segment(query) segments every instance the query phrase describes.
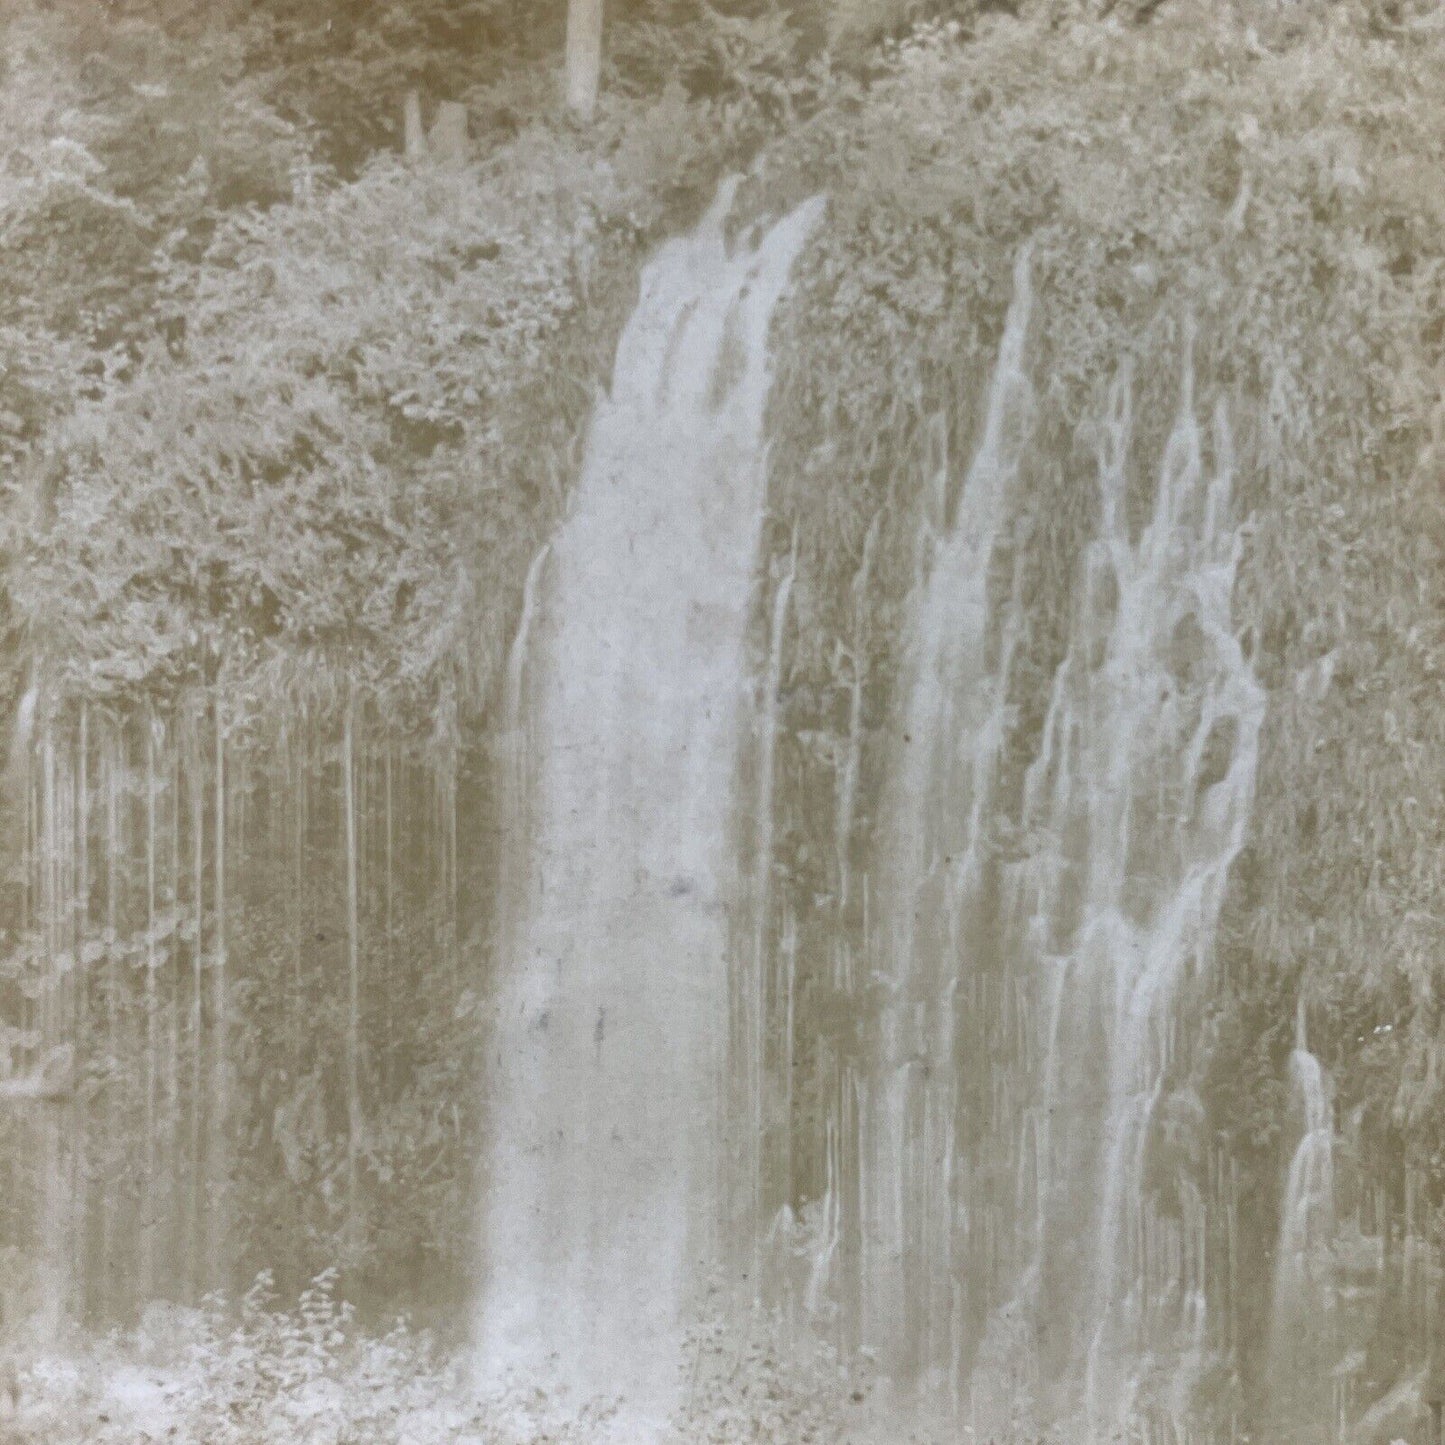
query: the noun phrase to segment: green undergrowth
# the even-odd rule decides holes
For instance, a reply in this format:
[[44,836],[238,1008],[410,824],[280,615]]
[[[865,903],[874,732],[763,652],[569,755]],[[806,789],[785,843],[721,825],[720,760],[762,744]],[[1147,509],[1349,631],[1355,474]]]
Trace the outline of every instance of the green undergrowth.
[[[327,1270],[292,1303],[283,1305],[266,1274],[232,1307],[213,1296],[198,1310],[157,1303],[144,1310],[139,1328],[102,1339],[78,1340],[69,1355],[20,1347],[21,1409],[0,1426],[5,1445],[64,1445],[81,1441],[112,1445],[144,1440],[173,1440],[179,1445],[427,1445],[582,1445],[619,1438],[609,1430],[620,1403],[602,1399],[580,1410],[562,1408],[540,1386],[479,1395],[466,1349],[400,1317],[383,1333],[364,1333]],[[682,1398],[665,1438],[668,1445],[750,1445],[783,1440],[814,1445],[935,1445],[952,1436],[920,1425],[900,1426],[898,1413],[867,1374],[843,1365],[824,1346],[784,1344],[777,1320],[761,1315],[727,1324],[709,1314],[688,1330],[681,1349]]]
[[[276,95],[277,76],[255,69],[254,32],[239,23],[172,37],[143,4],[119,10],[88,53],[74,43],[60,15],[28,8],[7,20],[10,145],[0,182],[7,304],[0,316],[0,546],[7,561],[4,616],[14,695],[33,680],[43,717],[78,701],[166,703],[199,686],[220,696],[231,719],[332,711],[345,695],[372,702],[399,730],[424,733],[488,702],[527,564],[555,523],[647,249],[693,217],[748,135],[747,105],[721,111],[679,89],[609,93],[597,125],[581,133],[558,116],[551,64],[517,67],[505,124],[471,90],[475,159],[462,167],[403,164],[392,140],[344,173],[331,167],[316,117],[290,116]],[[393,82],[406,77],[406,48],[391,57]]]

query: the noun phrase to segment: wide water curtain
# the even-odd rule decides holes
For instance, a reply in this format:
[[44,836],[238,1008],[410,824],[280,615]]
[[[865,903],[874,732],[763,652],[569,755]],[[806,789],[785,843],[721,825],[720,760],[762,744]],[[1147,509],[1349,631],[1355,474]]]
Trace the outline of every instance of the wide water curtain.
[[[996,1437],[1053,1427],[1078,1440],[1182,1439],[1211,1350],[1206,1232],[1211,1146],[1194,1086],[1185,983],[1208,975],[1228,874],[1248,829],[1265,696],[1235,635],[1232,596],[1243,540],[1232,506],[1234,458],[1228,412],[1196,399],[1191,335],[1180,348],[1177,404],[1153,458],[1136,438],[1134,381],[1122,363],[1095,422],[1090,516],[1059,589],[1060,632],[1041,655],[1027,539],[1042,494],[1031,332],[1040,326],[1030,247],[1021,250],[968,464],[957,469],[941,426],[886,730],[869,736],[881,787],[858,880],[847,863],[862,762],[862,687],[855,667],[833,819],[839,893],[862,888],[867,999],[836,969],[832,986],[860,1009],[859,1047],[821,1118],[794,1099],[795,1060],[811,1047],[798,921],[806,902],[774,867],[785,635],[808,573],[795,543],[760,590],[768,322],[819,208],[808,204],[735,252],[724,241],[728,190],[697,230],[658,253],[619,346],[612,396],[598,407],[571,516],[532,568],[507,676],[508,860],[487,1179],[481,1350],[491,1380],[539,1384],[571,1408],[620,1396],[619,1439],[654,1437],[677,1404],[681,1335],[700,1288],[744,1228],[739,1262],[760,1295],[829,1330],[894,1383],[900,1401]],[[1294,1071],[1305,1117],[1276,1292],[1281,1321],[1316,1298],[1305,1256],[1329,1181],[1322,1087],[1301,1042]],[[791,1149],[801,1140],[821,1162],[819,1197],[794,1197]],[[850,601],[860,633],[881,524],[873,522]],[[805,1260],[795,1288],[772,1292],[759,1277],[791,1253]],[[751,877],[739,877],[737,841],[751,841]]]
[[484,1231],[485,1279],[479,1342],[487,1375],[552,1389],[577,1406],[599,1397],[623,1399],[617,1429],[628,1439],[647,1438],[675,1403],[682,1320],[715,1255],[721,1172],[718,1131],[727,1030],[726,913],[736,887],[729,831],[740,711],[747,693],[745,641],[765,496],[762,436],[769,320],[821,205],[803,205],[751,244],[730,250],[723,232],[733,193],[728,185],[696,231],[665,246],[644,271],[639,304],[619,343],[611,395],[597,407],[572,511],[530,584],[527,629],[510,666],[514,833],[528,850],[513,883],[494,1046]]
[[[1130,497],[1139,498],[1130,373],[1122,366],[1098,429],[1096,524],[1076,564],[1069,637],[1021,783],[1009,785],[1021,682],[1014,675],[1029,617],[1010,527],[1028,503],[1027,451],[1034,394],[1026,358],[1032,299],[1027,252],[1020,258],[975,453],[913,599],[874,875],[885,880],[871,949],[887,995],[860,1114],[860,1340],[900,1384],[991,1431],[1020,1428],[1019,1410],[1091,1440],[1112,1439],[1133,1420],[1182,1421],[1206,1354],[1205,1196],[1208,1147],[1179,1029],[1182,984],[1210,969],[1227,875],[1248,827],[1264,698],[1233,630],[1232,593],[1242,540],[1230,508],[1234,464],[1227,413],[1197,414],[1190,341],[1185,342],[1177,412],[1152,481],[1150,511],[1130,525]],[[999,848],[1000,826],[1022,846]]]

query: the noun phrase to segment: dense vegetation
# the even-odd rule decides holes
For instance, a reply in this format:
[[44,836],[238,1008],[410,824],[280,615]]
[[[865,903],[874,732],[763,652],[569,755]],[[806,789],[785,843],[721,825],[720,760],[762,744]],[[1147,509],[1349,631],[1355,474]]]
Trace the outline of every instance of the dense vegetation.
[[[1343,1188],[1373,1231],[1445,1242],[1445,1083],[1440,997],[1445,639],[1445,264],[1445,33],[1438,10],[1385,0],[1357,5],[735,4],[629,0],[609,20],[603,110],[585,133],[560,119],[555,92],[563,7],[505,0],[184,6],[160,0],[67,1],[8,14],[0,95],[0,519],[6,688],[15,730],[6,794],[9,922],[0,959],[0,1071],[33,1067],[80,1022],[78,1134],[54,1115],[1,1118],[0,1257],[18,1283],[40,1229],[34,1203],[67,1195],[71,1303],[96,1322],[129,1321],[151,1291],[191,1299],[271,1270],[289,1295],[331,1264],[363,1304],[459,1307],[469,1292],[480,1125],[474,1076],[487,979],[500,682],[528,565],[562,511],[588,412],[648,246],[690,220],[723,170],[756,161],[746,196],[760,210],[825,188],[833,207],[779,331],[769,547],[797,553],[777,838],[785,889],[798,900],[839,896],[832,818],[810,816],[844,755],[856,680],[866,727],[856,837],[876,802],[905,600],[939,462],[968,456],[1018,247],[1033,238],[1041,408],[1026,525],[1013,540],[1036,598],[1011,749],[1027,759],[1064,637],[1067,588],[1091,515],[1091,426],[1122,363],[1140,380],[1138,476],[1149,477],[1192,343],[1203,404],[1230,407],[1251,534],[1237,606],[1271,697],[1253,840],[1236,870],[1218,976],[1199,981],[1179,1080],[1203,1099],[1255,1242],[1273,1237],[1296,998],[1336,1085],[1350,1148]],[[860,1009],[830,991],[827,959],[857,918],[800,907],[809,1085],[780,1126],[800,1138],[788,1203],[802,1213],[819,1194],[827,1072],[859,1047]],[[312,1296],[315,1336],[257,1298],[191,1398],[262,1400],[251,1367],[336,1375],[330,1296]],[[474,156],[453,169],[400,157],[402,99],[466,103]],[[1386,1299],[1359,1329],[1366,1396],[1400,1369],[1386,1326],[1422,1330],[1428,1293]],[[1260,1339],[1270,1263],[1245,1260],[1230,1338]],[[282,1238],[248,1235],[244,1220],[290,1220]]]

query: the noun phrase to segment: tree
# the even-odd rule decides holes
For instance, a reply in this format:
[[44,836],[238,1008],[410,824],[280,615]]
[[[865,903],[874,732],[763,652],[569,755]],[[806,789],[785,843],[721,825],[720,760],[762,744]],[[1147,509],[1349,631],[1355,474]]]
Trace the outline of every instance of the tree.
[[577,119],[585,123],[592,119],[599,88],[604,0],[569,0],[566,40],[566,95],[568,108]]

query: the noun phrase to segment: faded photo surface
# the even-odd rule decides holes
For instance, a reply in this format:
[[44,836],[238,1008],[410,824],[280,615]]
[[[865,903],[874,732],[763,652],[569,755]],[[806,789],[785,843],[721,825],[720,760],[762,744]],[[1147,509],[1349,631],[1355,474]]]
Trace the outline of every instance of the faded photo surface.
[[0,31],[0,1445],[1445,1445],[1445,7],[1426,0],[9,0]]

